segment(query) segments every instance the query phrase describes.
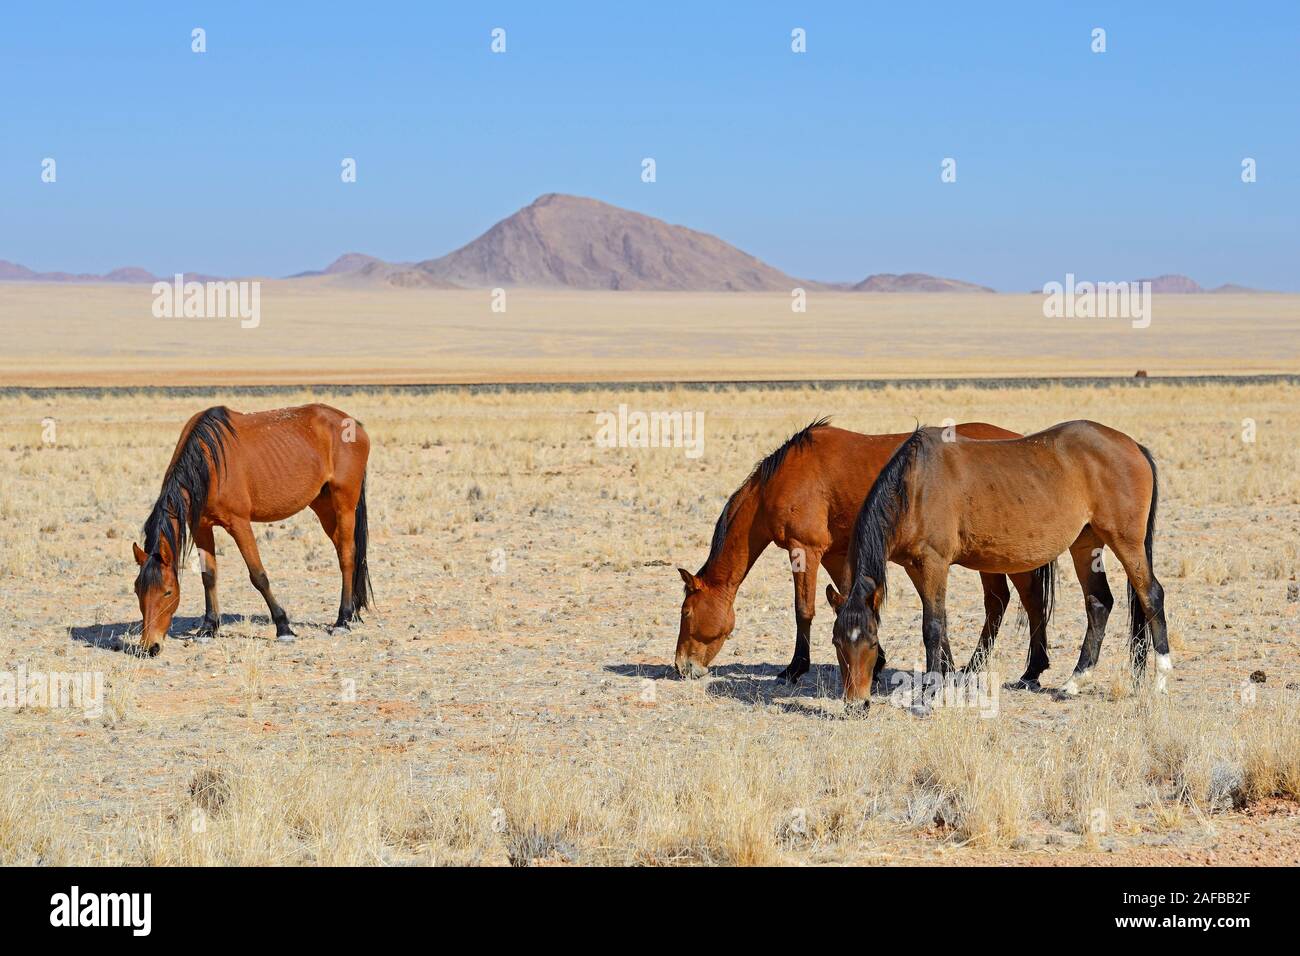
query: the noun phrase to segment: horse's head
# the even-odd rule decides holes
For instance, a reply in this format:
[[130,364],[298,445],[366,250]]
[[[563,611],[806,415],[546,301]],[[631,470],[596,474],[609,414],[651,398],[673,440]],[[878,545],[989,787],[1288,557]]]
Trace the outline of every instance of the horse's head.
[[139,570],[134,587],[142,613],[142,627],[140,637],[140,649],[150,656],[158,655],[180,601],[180,589],[174,554],[165,536],[159,536],[157,554],[148,554],[137,544],[133,543],[133,552]]
[[680,676],[694,678],[706,676],[709,663],[714,659],[734,627],[735,620],[732,596],[721,589],[709,585],[701,579],[682,568],[677,568],[686,587],[675,657],[676,668]]
[[878,586],[872,578],[866,576],[846,596],[837,591],[832,584],[827,584],[826,595],[836,612],[833,635],[846,702],[851,707],[868,708],[871,685],[879,652],[878,633],[881,606],[884,596],[884,588]]

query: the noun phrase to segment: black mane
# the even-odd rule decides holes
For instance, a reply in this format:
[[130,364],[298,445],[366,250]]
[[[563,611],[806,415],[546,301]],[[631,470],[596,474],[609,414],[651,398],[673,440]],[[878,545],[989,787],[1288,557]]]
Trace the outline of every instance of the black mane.
[[[916,461],[928,446],[931,437],[919,426],[894,453],[879,474],[856,518],[849,550],[852,585],[840,614],[851,616],[864,614],[867,600],[866,582],[868,577],[880,591],[882,602],[887,595],[887,564],[893,531],[907,511],[910,499],[908,481]],[[864,621],[845,619],[842,624],[847,628],[861,627]]]
[[716,523],[711,542],[709,555],[703,567],[707,567],[722,553],[734,509],[742,493],[749,488],[761,488],[776,474],[790,449],[804,446],[810,442],[814,431],[830,424],[830,417],[824,416],[812,422],[795,433],[780,446],[755,465],[749,476],[729,498]]
[[197,525],[208,497],[211,475],[208,463],[210,457],[214,470],[224,468],[227,436],[235,435],[227,407],[213,407],[201,413],[164,478],[160,494],[143,526],[144,550],[148,556],[139,573],[139,582],[151,586],[161,580],[160,545],[164,539],[171,550],[179,570],[193,526]]

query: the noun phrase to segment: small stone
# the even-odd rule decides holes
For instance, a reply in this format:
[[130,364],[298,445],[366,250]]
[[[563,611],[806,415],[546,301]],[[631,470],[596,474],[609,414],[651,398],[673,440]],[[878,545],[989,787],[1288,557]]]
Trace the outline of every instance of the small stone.
[[1262,670],[1257,670],[1252,672],[1249,678],[1251,682],[1258,684],[1264,684],[1267,680],[1267,674]]

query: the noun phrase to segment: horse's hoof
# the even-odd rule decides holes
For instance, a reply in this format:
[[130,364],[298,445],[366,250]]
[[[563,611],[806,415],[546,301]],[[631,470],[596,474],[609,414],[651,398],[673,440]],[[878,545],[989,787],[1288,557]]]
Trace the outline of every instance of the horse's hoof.
[[283,633],[277,633],[276,638],[277,642],[288,644],[296,642],[296,634],[290,630],[288,630]]
[[788,666],[777,675],[777,680],[792,686],[797,685],[802,676],[807,673],[807,669],[797,670]]
[[204,632],[199,632],[194,639],[195,643],[200,644],[208,644],[213,642],[214,638],[214,634],[209,631]]
[[348,621],[340,619],[333,626],[329,628],[329,633],[333,634],[339,631],[351,631],[351,626]]
[[1007,690],[1022,690],[1036,693],[1040,693],[1043,689],[1041,685],[1037,680],[1021,678],[1015,681],[1004,683],[1003,688]]

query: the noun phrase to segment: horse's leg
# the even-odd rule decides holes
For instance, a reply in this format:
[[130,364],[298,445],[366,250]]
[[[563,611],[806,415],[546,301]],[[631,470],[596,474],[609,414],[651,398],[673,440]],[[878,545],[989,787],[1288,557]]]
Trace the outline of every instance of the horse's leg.
[[1063,694],[1074,695],[1079,693],[1080,684],[1089,678],[1098,661],[1105,630],[1114,602],[1100,559],[1101,540],[1087,527],[1070,549],[1076,573],[1084,594],[1087,628],[1076,667],[1070,678],[1061,689]]
[[980,572],[983,587],[986,616],[978,644],[968,663],[962,670],[967,673],[975,673],[983,670],[991,653],[1010,598],[1010,589],[1005,575]]
[[220,627],[220,616],[217,592],[217,567],[215,557],[215,545],[212,525],[201,523],[194,534],[195,545],[199,551],[202,564],[201,576],[205,595],[205,615],[196,636],[196,642],[207,643],[215,637]]
[[812,622],[815,614],[818,568],[824,552],[791,540],[788,550],[790,555],[794,587],[794,606],[796,621],[795,645],[791,663],[778,675],[778,679],[794,685],[810,668],[810,647]]
[[1156,690],[1162,692],[1167,691],[1167,673],[1173,669],[1169,651],[1164,604],[1164,589],[1155,577],[1141,539],[1112,536],[1106,542],[1124,567],[1131,589],[1130,601],[1136,598],[1138,607],[1131,607],[1130,656],[1135,684],[1144,675],[1147,655],[1148,631],[1157,656]]
[[946,615],[946,589],[948,566],[934,559],[918,567],[908,567],[907,571],[921,598],[923,609],[923,619],[922,634],[926,652],[926,672],[945,674],[955,668],[947,638]]
[[331,630],[350,629],[349,623],[353,616],[352,606],[353,600],[352,588],[355,547],[353,536],[355,512],[342,513],[338,506],[337,497],[326,488],[311,504],[311,508],[317,515],[325,532],[335,547],[342,578],[340,607],[337,619]]
[[1034,572],[1022,572],[1009,576],[1018,593],[1029,622],[1029,649],[1026,670],[1019,680],[1007,686],[1011,689],[1023,689],[1036,691],[1040,689],[1039,677],[1050,665],[1047,647],[1046,609],[1043,597],[1035,586]]
[[330,489],[335,511],[335,527],[333,538],[337,553],[342,580],[339,612],[334,628],[350,629],[350,621],[361,621],[360,613],[354,608],[353,586],[355,562],[355,541],[354,537],[356,506],[356,498],[349,498],[339,489]]
[[290,626],[288,616],[281,606],[276,602],[263,566],[251,526],[247,520],[235,520],[229,527],[230,532],[235,541],[248,568],[250,581],[263,597],[276,627],[276,637],[283,642],[291,642],[296,638]]

